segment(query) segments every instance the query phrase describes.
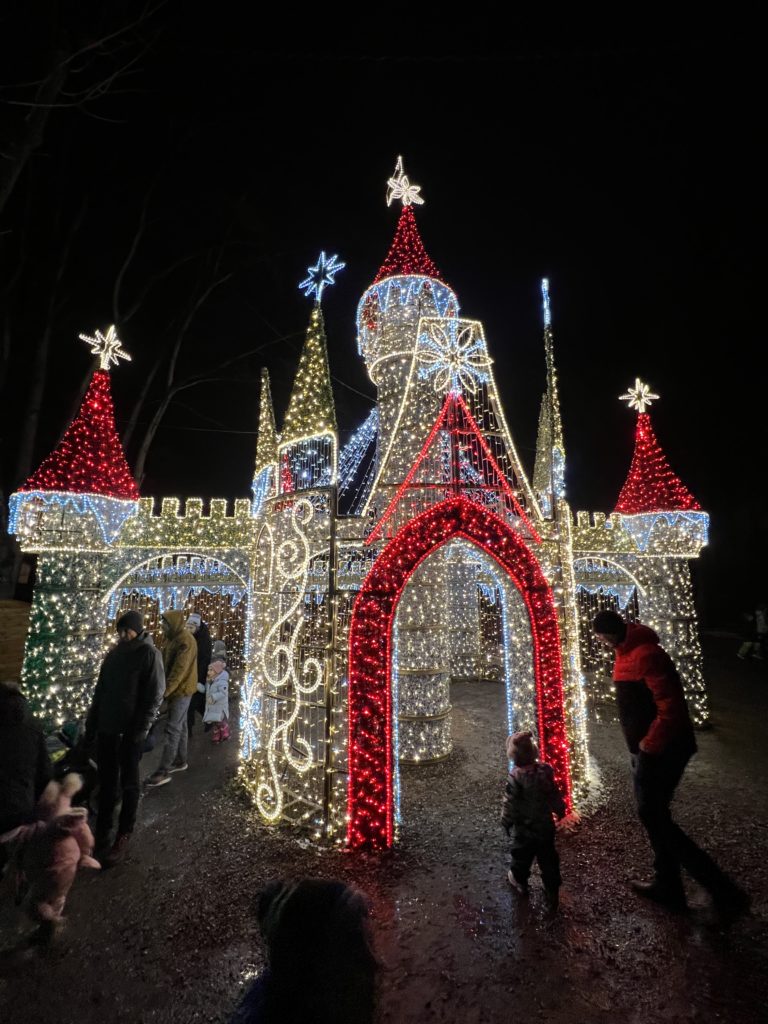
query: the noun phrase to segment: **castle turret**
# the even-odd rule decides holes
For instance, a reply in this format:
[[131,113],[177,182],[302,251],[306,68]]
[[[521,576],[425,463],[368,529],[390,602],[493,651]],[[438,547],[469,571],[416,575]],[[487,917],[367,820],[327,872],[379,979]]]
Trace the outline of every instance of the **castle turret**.
[[544,342],[546,366],[546,389],[541,403],[533,483],[533,487],[545,516],[553,517],[557,499],[565,497],[565,450],[559,400],[557,377],[554,358],[554,345],[548,279],[542,279]]
[[318,299],[313,308],[288,407],[278,448],[279,470],[279,493],[284,493],[329,485],[335,482],[337,458],[337,424],[328,363],[327,348],[322,311]]
[[252,486],[253,498],[253,516],[258,515],[262,508],[264,501],[276,493],[277,483],[278,444],[273,403],[271,393],[269,374],[266,369],[262,369],[255,467]]
[[82,405],[58,446],[10,499],[10,526],[23,549],[40,555],[21,679],[36,713],[45,720],[59,725],[67,715],[81,713],[87,707],[96,670],[102,651],[107,612],[103,598],[103,563],[128,519],[137,512],[139,494],[115,427],[109,367],[128,357],[112,325],[103,336],[99,330],[93,338],[81,335],[100,359],[100,368],[93,375]]

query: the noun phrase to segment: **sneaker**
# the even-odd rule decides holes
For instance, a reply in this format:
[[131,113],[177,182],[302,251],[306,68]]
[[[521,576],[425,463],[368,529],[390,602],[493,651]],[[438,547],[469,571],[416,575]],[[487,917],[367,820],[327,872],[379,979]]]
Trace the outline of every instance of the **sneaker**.
[[156,787],[164,785],[170,782],[171,778],[170,774],[157,771],[146,780],[146,785],[150,787]]
[[169,773],[181,772],[187,770],[189,766],[187,762],[183,762],[179,763],[173,763],[169,769]]
[[663,906],[673,912],[686,912],[687,904],[684,892],[681,884],[680,888],[661,885],[657,880],[650,882],[639,880],[631,880],[630,884],[636,893]]
[[527,896],[529,893],[528,883],[521,883],[516,880],[511,870],[507,871],[507,880],[511,887],[521,896]]
[[126,855],[130,839],[130,833],[124,833],[117,836],[115,842],[109,852],[104,859],[105,866],[113,866],[120,862]]

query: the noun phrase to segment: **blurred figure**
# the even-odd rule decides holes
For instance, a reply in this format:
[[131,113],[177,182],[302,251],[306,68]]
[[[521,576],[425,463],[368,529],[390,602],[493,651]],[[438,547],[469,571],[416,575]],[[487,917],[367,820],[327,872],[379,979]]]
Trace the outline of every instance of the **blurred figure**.
[[368,918],[369,904],[365,894],[338,881],[304,880],[295,883],[274,881],[263,891],[258,899],[257,916],[268,954],[268,967],[246,993],[229,1024],[372,1024],[374,1019],[376,978],[378,962],[373,952]]
[[743,660],[750,656],[758,660],[764,660],[766,655],[766,646],[768,646],[768,604],[760,603],[753,614],[744,615],[748,623],[748,627],[745,631],[745,639],[737,653],[737,657]]
[[71,808],[72,797],[81,789],[82,780],[78,775],[69,774],[60,783],[53,781],[48,783],[35,809],[35,821],[18,827],[0,837],[2,844],[12,844],[16,852],[17,874],[17,902],[22,903],[39,928],[31,940],[48,945],[57,937],[64,923],[63,913],[78,867],[100,868],[100,863],[91,856],[94,839],[87,822],[87,809],[83,807]]
[[[33,716],[17,682],[10,680],[0,683],[0,835],[35,820],[35,805],[53,774],[41,726]],[[8,856],[8,848],[0,844],[0,878],[4,871]]]
[[[197,645],[197,674],[198,690],[192,696],[187,714],[187,726],[188,736],[192,737],[196,714],[203,716],[205,709],[205,686],[209,664],[212,659],[212,642],[208,625],[198,613],[190,613],[187,619],[187,627],[194,637]],[[199,691],[202,685],[203,690]]]

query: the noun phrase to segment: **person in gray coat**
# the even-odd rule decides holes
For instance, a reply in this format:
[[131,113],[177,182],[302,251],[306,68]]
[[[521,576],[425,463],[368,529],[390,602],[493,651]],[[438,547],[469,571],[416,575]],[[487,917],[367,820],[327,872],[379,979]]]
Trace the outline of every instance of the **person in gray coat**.
[[[157,714],[165,688],[165,676],[162,657],[145,628],[140,612],[130,611],[120,617],[116,624],[119,641],[107,654],[102,664],[92,702],[86,720],[86,742],[96,740],[100,792],[96,826],[96,858],[109,866],[123,859],[135,825],[140,795],[139,765],[145,741]],[[115,842],[108,848],[119,790],[122,790],[122,803]]]

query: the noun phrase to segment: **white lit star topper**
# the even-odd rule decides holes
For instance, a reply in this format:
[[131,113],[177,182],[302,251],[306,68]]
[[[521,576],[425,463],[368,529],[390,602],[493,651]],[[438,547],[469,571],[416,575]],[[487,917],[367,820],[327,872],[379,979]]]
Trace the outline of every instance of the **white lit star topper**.
[[395,199],[401,199],[404,206],[413,204],[424,205],[424,199],[420,197],[420,186],[411,184],[404,172],[402,156],[398,156],[394,174],[388,181],[386,202],[389,207]]
[[658,395],[651,392],[650,387],[636,377],[634,389],[628,389],[626,394],[619,396],[620,400],[629,402],[629,408],[634,408],[641,414],[645,412],[646,408],[655,400],[659,399]]
[[107,371],[112,364],[118,365],[119,359],[131,361],[131,357],[122,347],[122,343],[117,335],[115,325],[109,325],[105,336],[97,329],[94,338],[80,333],[79,338],[90,345],[92,354],[100,358],[100,368]]
[[308,267],[308,277],[299,284],[299,288],[304,290],[304,294],[308,297],[314,292],[317,301],[319,303],[324,287],[335,284],[334,275],[345,267],[345,263],[339,263],[336,254],[327,259],[325,252],[321,252],[316,265]]

